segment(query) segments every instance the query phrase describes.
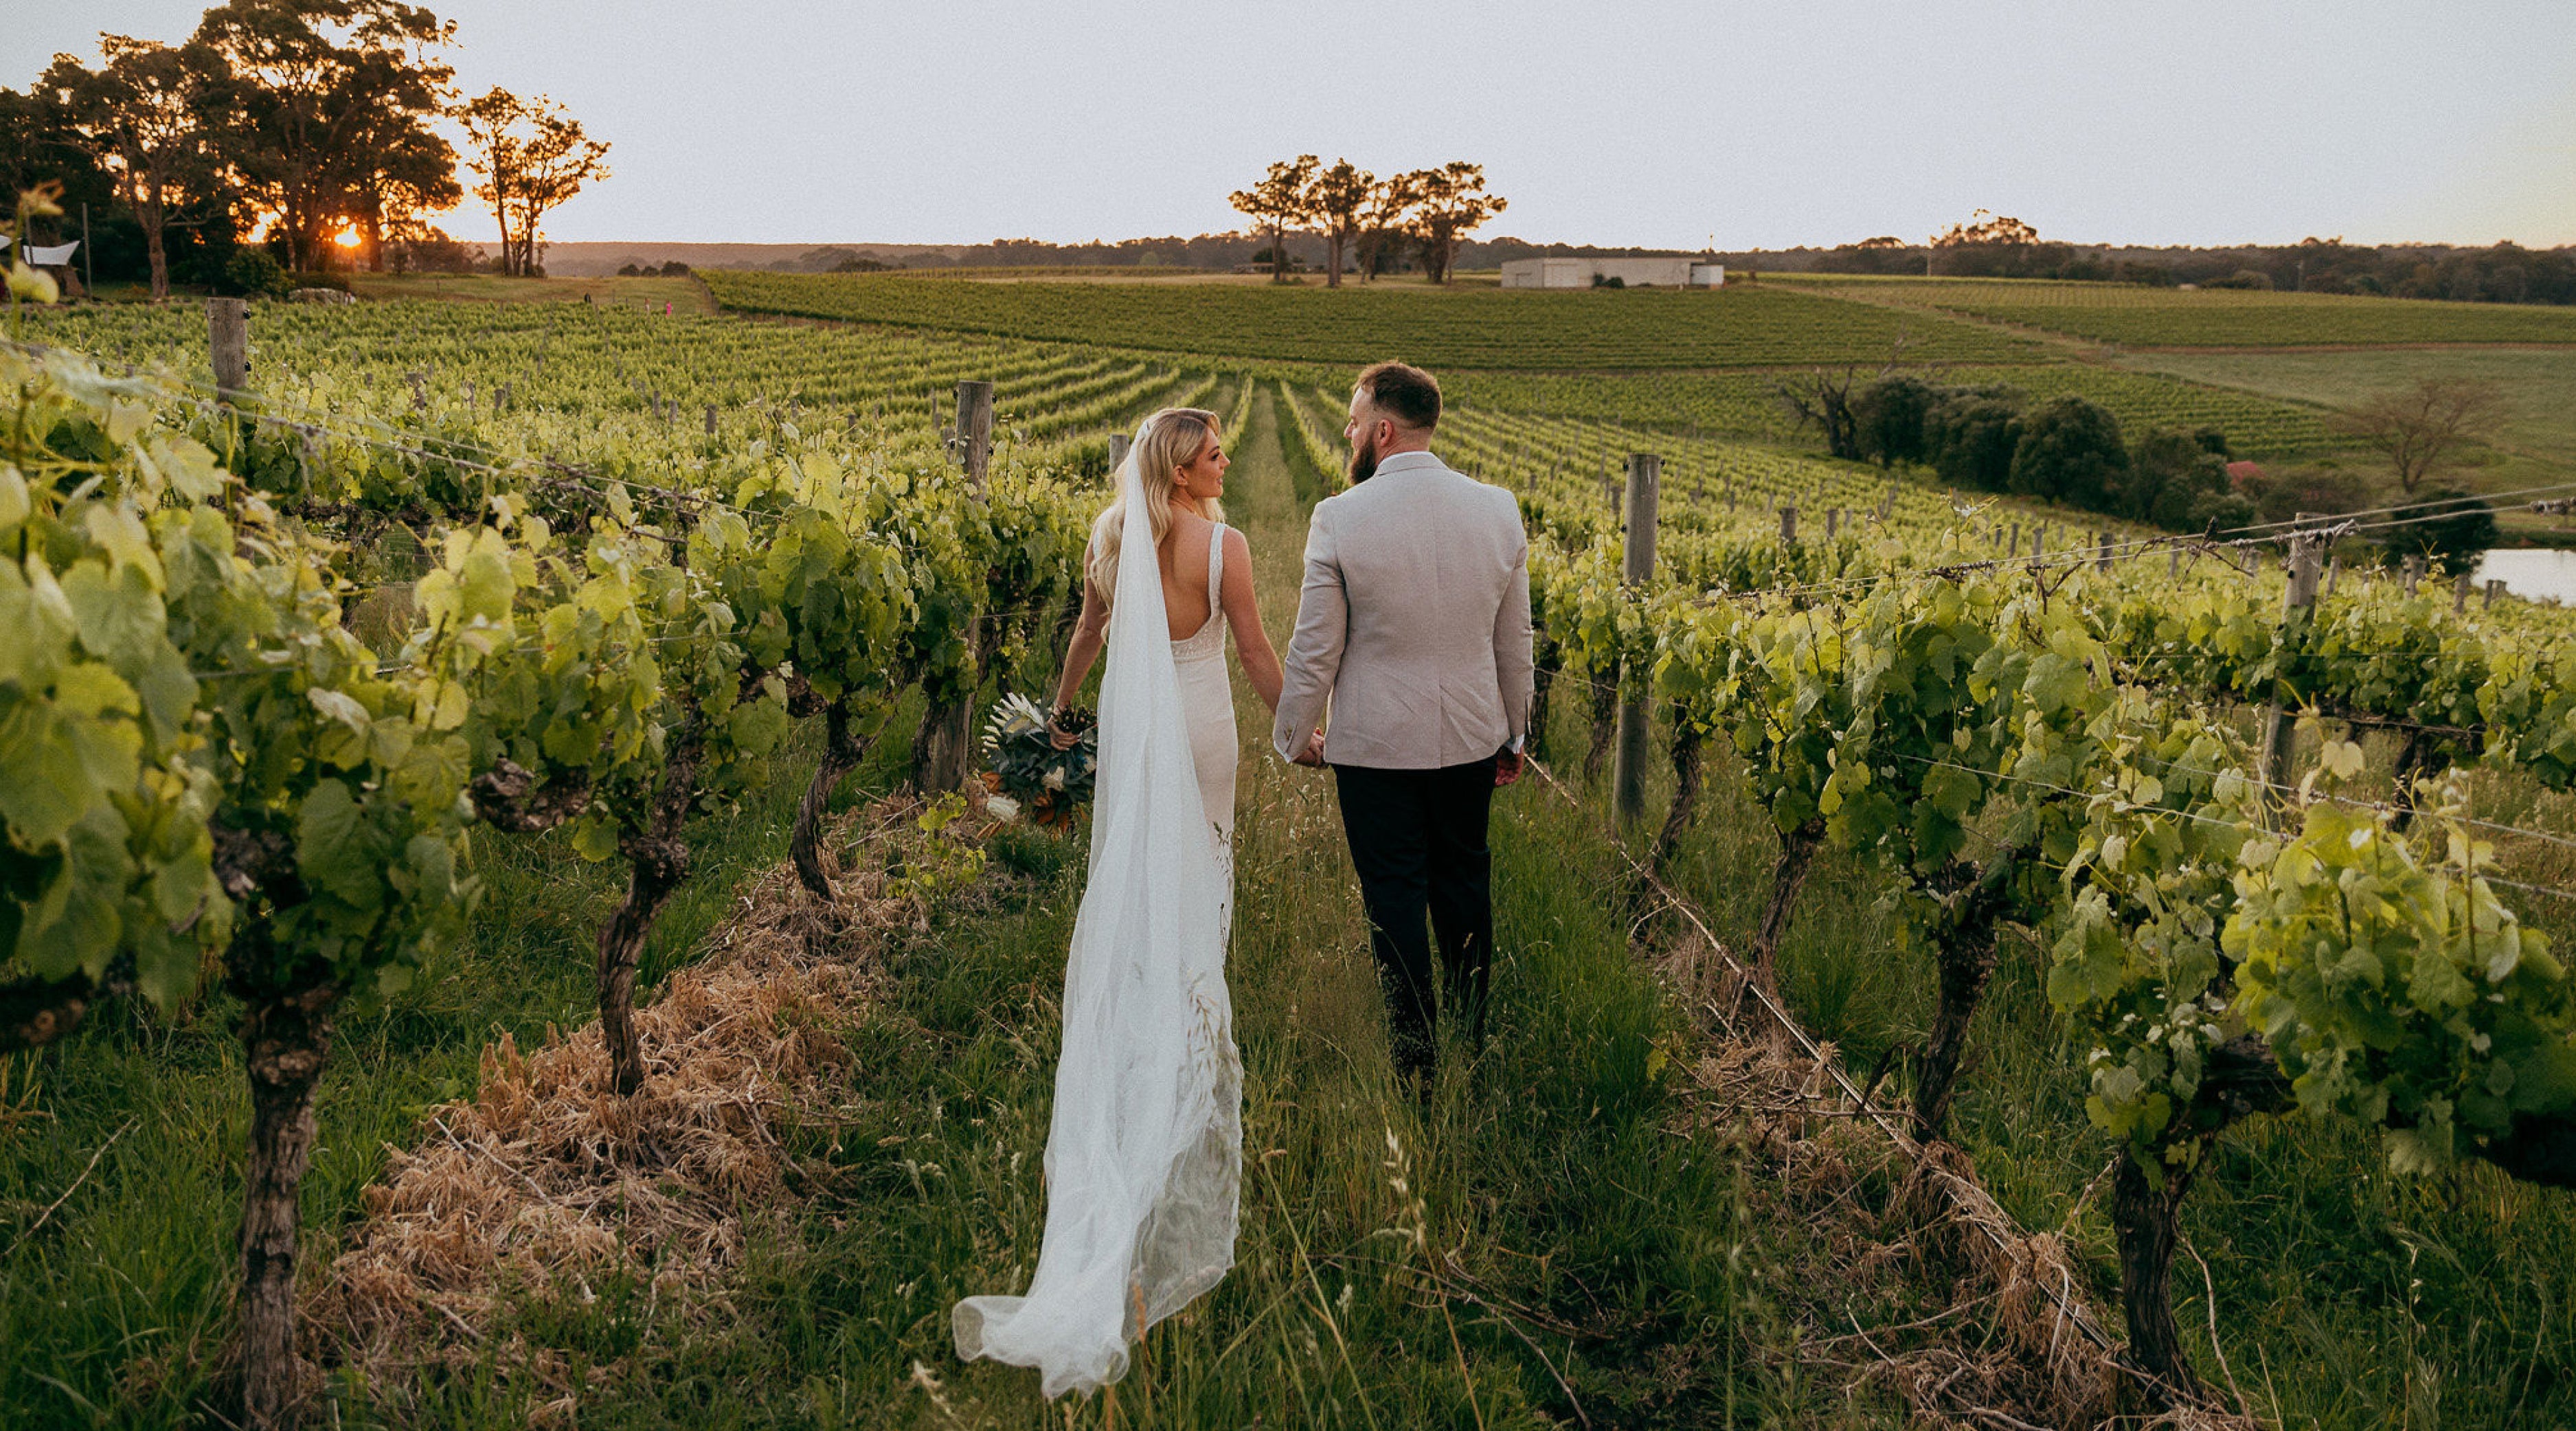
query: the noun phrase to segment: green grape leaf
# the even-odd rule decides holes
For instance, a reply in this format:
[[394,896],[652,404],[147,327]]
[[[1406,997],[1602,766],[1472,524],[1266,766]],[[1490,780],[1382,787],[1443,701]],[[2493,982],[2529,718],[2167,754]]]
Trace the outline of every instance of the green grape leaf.
[[121,666],[136,667],[149,661],[164,631],[164,611],[150,573],[135,563],[120,564],[112,575],[95,560],[74,564],[60,579],[62,593],[72,613],[81,642],[93,655]]
[[314,785],[299,807],[297,826],[297,865],[305,880],[352,907],[371,909],[380,902],[380,877],[364,815],[343,780],[325,778]]

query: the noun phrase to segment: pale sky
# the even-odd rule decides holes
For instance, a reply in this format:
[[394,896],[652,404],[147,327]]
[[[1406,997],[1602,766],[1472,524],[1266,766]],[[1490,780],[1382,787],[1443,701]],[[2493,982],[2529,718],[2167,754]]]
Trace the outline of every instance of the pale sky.
[[[2337,234],[2356,242],[2576,243],[2576,4],[2566,0],[2052,0],[1806,0],[1797,4],[1213,3],[1046,4],[1028,0],[815,4],[431,0],[459,25],[458,84],[549,93],[612,145],[613,177],[549,218],[552,240],[973,242],[1019,235],[1063,242],[1239,228],[1225,197],[1277,159],[1308,151],[1381,172],[1475,159],[1511,207],[1483,236],[1690,248],[1833,244],[1885,233],[1916,242],[1981,207],[2027,219],[2048,239],[2127,243],[2287,242]],[[0,37],[0,84],[23,88],[58,49],[93,59],[98,30],[179,40],[205,7],[165,0],[14,1]],[[464,210],[444,222],[459,238],[489,241],[489,217]]]

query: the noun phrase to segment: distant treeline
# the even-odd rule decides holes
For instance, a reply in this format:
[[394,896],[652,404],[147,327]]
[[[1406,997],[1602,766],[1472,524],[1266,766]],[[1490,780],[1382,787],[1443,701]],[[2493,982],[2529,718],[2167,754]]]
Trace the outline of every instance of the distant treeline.
[[[2315,238],[2295,245],[2155,248],[2073,244],[2033,239],[1909,244],[1889,237],[1833,247],[1719,252],[1712,256],[1738,273],[1766,271],[2030,278],[2309,291],[2507,303],[2576,304],[2576,248],[2528,249],[2508,243],[2485,247],[2414,244],[2373,247]],[[940,252],[913,253],[890,263],[856,248],[829,244],[767,266],[776,271],[823,272],[882,264],[890,268],[1127,267],[1228,270],[1267,260],[1267,239],[1256,235],[1225,233],[1066,244],[1014,238]],[[1460,243],[1456,267],[1489,270],[1522,258],[1676,256],[1692,250],[1544,243],[1501,237]],[[1283,240],[1293,268],[1319,272],[1328,259],[1326,238],[1316,232],[1290,231]],[[1411,255],[1392,255],[1383,267],[1403,273],[1418,266]]]
[[[902,269],[1022,267],[1158,267],[1222,271],[1268,261],[1266,237],[1242,234],[1204,234],[1187,238],[1173,236],[1061,245],[1030,239],[1001,240],[940,252],[910,254],[888,263],[865,249],[827,244],[765,266],[775,272],[861,271],[865,265]],[[1506,260],[1546,256],[1618,257],[1672,255],[1683,251],[1651,248],[1542,244],[1503,238],[1489,241],[1464,240],[1459,244],[1455,266],[1464,269],[1494,269]],[[1291,230],[1283,239],[1292,268],[1320,272],[1328,260],[1328,244],[1321,234]],[[1381,263],[1381,271],[1412,272],[1420,267],[1417,255],[1391,252]]]
[[1727,253],[1719,258],[1737,270],[2033,278],[2377,295],[2476,302],[2576,304],[2576,248],[2528,249],[2506,242],[2488,248],[2417,244],[2372,247],[2313,237],[2296,245],[2195,248],[2096,246],[2043,241],[2033,240],[1909,244],[1887,237],[1834,247]]

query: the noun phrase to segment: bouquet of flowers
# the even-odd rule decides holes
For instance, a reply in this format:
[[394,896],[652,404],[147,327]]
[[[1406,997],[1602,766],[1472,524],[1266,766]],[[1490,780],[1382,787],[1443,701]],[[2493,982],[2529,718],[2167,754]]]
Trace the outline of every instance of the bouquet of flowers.
[[1075,743],[1065,750],[1056,747],[1045,711],[1025,695],[1005,694],[990,713],[982,742],[991,764],[983,779],[989,793],[985,803],[988,811],[1003,820],[1023,815],[1040,825],[1069,826],[1076,811],[1092,797],[1096,778],[1098,733],[1096,716],[1085,710],[1070,707],[1057,722],[1064,729],[1078,734]]

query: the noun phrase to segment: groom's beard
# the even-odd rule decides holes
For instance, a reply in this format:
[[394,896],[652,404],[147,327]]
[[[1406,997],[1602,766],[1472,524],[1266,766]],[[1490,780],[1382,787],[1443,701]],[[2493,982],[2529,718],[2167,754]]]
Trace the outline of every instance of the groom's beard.
[[1347,473],[1350,482],[1355,485],[1370,478],[1377,468],[1380,456],[1374,429],[1359,441],[1348,462]]

